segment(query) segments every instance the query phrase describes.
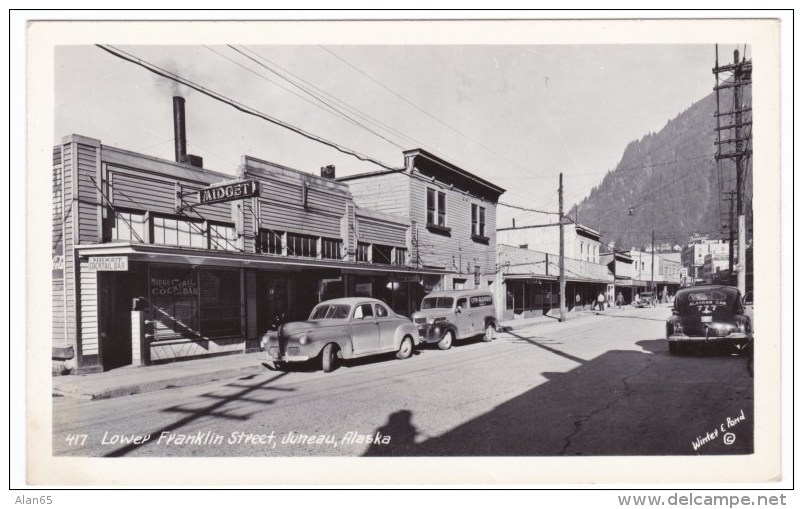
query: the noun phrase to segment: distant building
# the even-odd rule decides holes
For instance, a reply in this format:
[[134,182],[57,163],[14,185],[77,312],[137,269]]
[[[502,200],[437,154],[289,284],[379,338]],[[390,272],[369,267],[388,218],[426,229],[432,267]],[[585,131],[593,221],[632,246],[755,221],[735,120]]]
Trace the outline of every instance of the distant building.
[[[714,253],[706,255],[704,261],[702,269],[702,275],[703,281],[707,283],[722,282],[723,277],[728,270],[729,264],[729,259],[727,254]],[[728,276],[723,279],[727,279],[730,277]]]
[[[497,228],[497,243],[538,251],[557,256],[559,252],[559,223],[554,223],[537,225],[504,227]],[[571,223],[564,226],[564,256],[577,260],[593,263],[600,263],[600,233],[592,228],[576,223]]]
[[705,257],[710,254],[715,255],[724,255],[727,260],[729,252],[729,244],[721,240],[710,240],[706,238],[690,244],[683,248],[681,256],[683,266],[687,268],[689,277],[695,282],[702,282],[704,278],[702,270],[705,261]]

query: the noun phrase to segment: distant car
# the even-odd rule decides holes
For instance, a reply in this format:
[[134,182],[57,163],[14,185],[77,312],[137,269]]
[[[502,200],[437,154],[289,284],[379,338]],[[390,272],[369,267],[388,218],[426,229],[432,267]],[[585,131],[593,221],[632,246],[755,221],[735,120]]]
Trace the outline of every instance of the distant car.
[[487,342],[493,340],[497,329],[496,312],[491,292],[484,290],[453,290],[432,292],[423,298],[420,311],[413,313],[413,319],[422,342],[437,344],[438,348],[445,350],[450,348],[456,339],[463,339],[482,335],[482,339]]
[[740,292],[736,288],[728,286],[701,286],[678,290],[672,309],[672,315],[666,322],[666,335],[670,354],[676,354],[686,349],[706,345],[722,345],[734,351],[745,352],[752,347],[753,336],[752,321],[746,312]]
[[277,331],[265,333],[262,340],[263,349],[266,353],[269,367],[277,369],[288,363],[300,362],[317,359],[324,373],[332,371],[338,359],[349,359],[396,351],[396,358],[403,359],[410,357],[419,340],[418,331],[409,319],[396,314],[380,300],[368,298],[340,298],[319,303],[312,311],[308,320],[285,323]]
[[655,306],[657,301],[655,292],[644,292],[639,295],[639,300],[633,302],[633,306],[639,308]]

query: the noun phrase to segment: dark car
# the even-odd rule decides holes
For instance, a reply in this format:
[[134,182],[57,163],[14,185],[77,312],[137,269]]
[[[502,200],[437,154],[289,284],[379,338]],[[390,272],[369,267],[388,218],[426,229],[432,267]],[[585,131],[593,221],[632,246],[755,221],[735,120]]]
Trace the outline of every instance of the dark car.
[[666,335],[670,353],[674,354],[703,345],[720,345],[732,351],[745,352],[752,344],[753,336],[752,321],[746,312],[741,295],[738,289],[728,286],[700,286],[678,290],[675,297],[671,316],[666,322]]

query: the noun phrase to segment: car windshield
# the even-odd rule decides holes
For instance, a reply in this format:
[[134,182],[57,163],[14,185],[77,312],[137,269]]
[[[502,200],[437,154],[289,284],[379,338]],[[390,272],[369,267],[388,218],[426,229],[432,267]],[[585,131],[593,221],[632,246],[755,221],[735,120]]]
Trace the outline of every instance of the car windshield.
[[423,299],[422,305],[422,309],[428,309],[445,308],[450,309],[453,305],[454,299],[450,297],[428,297]]
[[347,319],[349,315],[350,307],[349,305],[341,304],[323,304],[315,307],[310,316],[310,320],[331,319]]

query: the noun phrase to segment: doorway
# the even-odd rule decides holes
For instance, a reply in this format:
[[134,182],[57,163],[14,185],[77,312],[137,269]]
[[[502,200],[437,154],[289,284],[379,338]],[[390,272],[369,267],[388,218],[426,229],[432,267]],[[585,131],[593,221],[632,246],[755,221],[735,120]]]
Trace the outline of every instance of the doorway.
[[100,292],[98,305],[101,311],[99,325],[101,361],[104,371],[132,364],[131,312],[134,300],[143,296],[142,290],[144,277],[140,268],[131,263],[128,272],[98,272]]

